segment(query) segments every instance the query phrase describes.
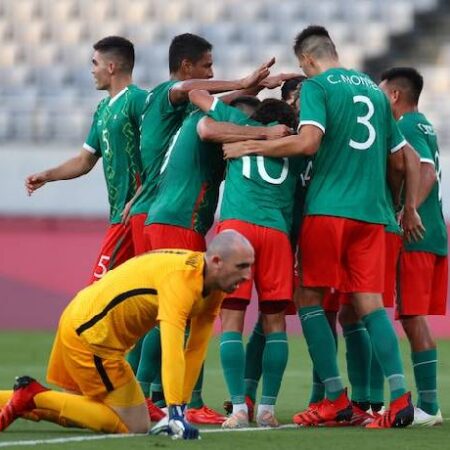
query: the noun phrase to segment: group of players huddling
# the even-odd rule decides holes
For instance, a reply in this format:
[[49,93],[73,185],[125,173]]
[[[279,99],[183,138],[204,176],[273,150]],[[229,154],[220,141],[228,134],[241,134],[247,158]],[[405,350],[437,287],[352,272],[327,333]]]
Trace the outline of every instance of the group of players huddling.
[[[297,426],[364,426],[372,429],[442,424],[437,394],[437,349],[425,316],[445,314],[447,297],[447,234],[441,206],[439,151],[434,129],[417,107],[424,80],[414,68],[396,67],[383,72],[379,86],[363,73],[343,67],[326,28],[311,25],[297,35],[293,50],[306,77],[295,74],[270,75],[272,59],[244,78],[231,81],[212,80],[212,45],[202,37],[185,33],[172,39],[169,51],[169,79],[148,92],[132,84],[134,47],[123,37],[107,37],[94,44],[92,71],[97,88],[110,94],[98,104],[87,140],[79,155],[54,168],[27,177],[25,182],[29,195],[48,182],[78,177],[90,171],[102,156],[110,207],[110,225],[92,274],[91,284],[75,298],[62,317],[48,367],[48,381],[82,396],[51,391],[29,377],[18,377],[14,391],[0,391],[0,431],[18,417],[84,427],[107,432],[146,432],[149,418],[162,422],[155,428],[185,438],[198,438],[198,429],[191,424],[220,424],[225,428],[243,428],[255,419],[259,427],[279,427],[274,409],[288,358],[285,314],[298,314],[314,367],[311,397],[307,408],[292,417]],[[202,400],[203,362],[214,318],[220,314],[221,324],[220,355],[230,400],[225,403],[227,417],[207,407]],[[415,407],[406,385],[396,333],[384,307],[393,307],[410,342],[417,394]],[[246,309],[255,284],[261,313],[244,351],[242,336]],[[350,394],[344,387],[336,361],[336,321],[343,329]],[[206,251],[205,236],[212,226],[222,180],[224,184],[216,237]],[[86,347],[94,361],[62,361],[61,353],[70,353],[72,343],[77,352]],[[257,99],[258,92],[282,85],[282,99]],[[202,311],[202,293],[220,291],[210,312]],[[146,301],[156,308],[152,323],[143,324],[142,306]],[[224,281],[224,266],[235,257],[234,278]],[[147,287],[145,269],[166,273],[166,278],[154,276]],[[70,315],[76,333],[67,337],[62,332]],[[384,409],[384,380],[388,382],[391,404]],[[256,390],[262,378],[262,392],[255,412]],[[122,320],[127,331],[128,346],[122,344]],[[182,278],[177,274],[188,265],[191,272]],[[191,327],[184,355],[180,348]]]

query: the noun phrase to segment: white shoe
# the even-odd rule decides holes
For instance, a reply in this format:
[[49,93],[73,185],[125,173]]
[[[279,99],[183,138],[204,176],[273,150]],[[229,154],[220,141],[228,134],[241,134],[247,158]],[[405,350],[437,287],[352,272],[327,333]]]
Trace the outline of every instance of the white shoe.
[[435,415],[431,415],[427,413],[420,408],[415,406],[414,411],[414,417],[413,426],[424,427],[429,427],[437,425],[441,425],[443,422],[443,418],[440,410],[439,409]]
[[272,411],[264,410],[260,412],[262,413],[258,413],[256,420],[257,426],[260,427],[275,428],[279,427],[279,423]]
[[240,410],[230,415],[222,424],[222,428],[232,429],[239,428],[248,427],[249,425],[248,413],[244,410]]

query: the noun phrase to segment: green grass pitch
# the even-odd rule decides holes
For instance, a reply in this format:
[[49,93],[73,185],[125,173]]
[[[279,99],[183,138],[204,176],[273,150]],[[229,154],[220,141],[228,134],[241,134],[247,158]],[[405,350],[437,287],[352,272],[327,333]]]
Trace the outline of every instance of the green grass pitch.
[[[216,450],[229,449],[233,446],[235,450],[246,449],[270,450],[305,449],[349,449],[383,449],[421,450],[433,448],[440,449],[450,448],[450,423],[446,420],[443,426],[431,429],[365,430],[360,428],[288,429],[252,432],[202,433],[202,440],[190,442],[174,441],[167,437],[153,437],[149,436],[67,442],[66,438],[90,438],[97,435],[88,431],[73,429],[64,429],[52,424],[43,422],[36,423],[18,419],[6,432],[0,434],[0,448],[23,449],[27,448],[56,449],[106,449],[111,450],[128,449],[169,448],[198,449],[203,448]],[[45,368],[53,336],[50,332],[0,332],[0,389],[10,389],[16,375],[28,374],[41,380],[45,379]],[[290,337],[290,357],[277,407],[278,419],[285,424],[290,424],[292,415],[306,405],[311,381],[311,365],[302,337]],[[227,396],[220,365],[218,350],[218,339],[211,342],[206,368],[204,397],[208,405],[219,410]],[[444,417],[450,417],[450,341],[439,341],[439,382],[441,407]],[[403,357],[409,384],[413,389],[413,382],[407,342],[402,342]],[[344,344],[339,342],[340,367],[345,378]],[[57,442],[44,442],[31,446],[32,441],[50,440],[61,439]]]

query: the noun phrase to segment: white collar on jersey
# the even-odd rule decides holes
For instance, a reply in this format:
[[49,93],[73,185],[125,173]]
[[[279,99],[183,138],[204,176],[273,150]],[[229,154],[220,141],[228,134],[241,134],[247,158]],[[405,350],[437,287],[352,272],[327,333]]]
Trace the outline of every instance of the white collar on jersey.
[[108,106],[110,106],[119,98],[128,90],[128,86],[127,86],[113,97],[109,100]]

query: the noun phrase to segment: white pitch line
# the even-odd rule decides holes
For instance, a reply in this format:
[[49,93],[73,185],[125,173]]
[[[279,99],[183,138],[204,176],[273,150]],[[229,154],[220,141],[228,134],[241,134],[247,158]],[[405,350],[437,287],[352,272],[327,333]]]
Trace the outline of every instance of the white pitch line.
[[[0,447],[27,446],[35,446],[45,444],[61,444],[73,442],[80,442],[113,439],[121,439],[133,437],[145,437],[151,440],[151,436],[148,436],[140,434],[104,434],[106,435],[83,436],[60,438],[47,439],[0,442]],[[201,434],[208,433],[239,432],[254,432],[269,431],[283,429],[298,428],[293,424],[289,424],[283,425],[277,428],[255,428],[251,427],[234,429],[225,429],[219,428],[203,429],[199,430]]]

